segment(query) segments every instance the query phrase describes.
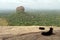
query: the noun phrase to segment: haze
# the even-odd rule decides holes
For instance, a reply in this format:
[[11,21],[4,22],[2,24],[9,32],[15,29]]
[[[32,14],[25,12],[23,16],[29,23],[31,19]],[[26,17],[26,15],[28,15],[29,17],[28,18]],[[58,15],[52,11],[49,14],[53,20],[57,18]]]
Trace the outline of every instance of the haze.
[[24,6],[25,8],[38,9],[45,9],[43,10],[49,9],[53,9],[60,10],[60,0],[0,0],[0,9],[16,9],[17,6]]

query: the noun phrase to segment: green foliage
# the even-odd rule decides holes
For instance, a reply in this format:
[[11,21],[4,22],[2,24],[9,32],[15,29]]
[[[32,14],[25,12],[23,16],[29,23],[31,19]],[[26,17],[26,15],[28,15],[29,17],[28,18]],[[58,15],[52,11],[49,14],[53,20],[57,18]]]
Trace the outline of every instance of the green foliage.
[[8,21],[8,24],[11,26],[29,26],[34,25],[39,26],[37,25],[42,26],[60,26],[60,11],[32,11],[34,12],[30,11],[31,12],[27,11],[29,12],[23,12],[11,13],[11,15],[7,16],[6,17]]

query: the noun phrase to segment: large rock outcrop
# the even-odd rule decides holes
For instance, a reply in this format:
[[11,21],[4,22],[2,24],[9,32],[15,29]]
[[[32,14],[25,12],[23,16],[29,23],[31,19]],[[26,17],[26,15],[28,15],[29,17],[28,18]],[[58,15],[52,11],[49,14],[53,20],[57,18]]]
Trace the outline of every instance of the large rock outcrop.
[[20,6],[16,8],[16,11],[19,12],[24,12],[25,8],[22,6]]

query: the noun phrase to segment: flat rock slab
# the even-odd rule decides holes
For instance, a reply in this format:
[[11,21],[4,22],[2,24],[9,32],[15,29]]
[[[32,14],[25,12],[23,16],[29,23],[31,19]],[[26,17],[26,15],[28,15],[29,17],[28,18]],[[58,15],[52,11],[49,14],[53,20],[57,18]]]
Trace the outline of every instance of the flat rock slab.
[[49,36],[45,36],[41,35],[41,32],[35,32],[22,34],[14,35],[13,36],[11,35],[7,36],[9,35],[6,35],[1,38],[0,39],[1,40],[60,40],[60,30],[57,30],[53,32],[56,34]]

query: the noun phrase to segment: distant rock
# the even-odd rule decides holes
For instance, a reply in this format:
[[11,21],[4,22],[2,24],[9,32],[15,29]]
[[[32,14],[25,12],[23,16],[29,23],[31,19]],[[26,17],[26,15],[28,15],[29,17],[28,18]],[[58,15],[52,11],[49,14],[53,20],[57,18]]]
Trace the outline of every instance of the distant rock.
[[25,9],[24,6],[20,6],[16,8],[16,11],[19,12],[24,12]]

